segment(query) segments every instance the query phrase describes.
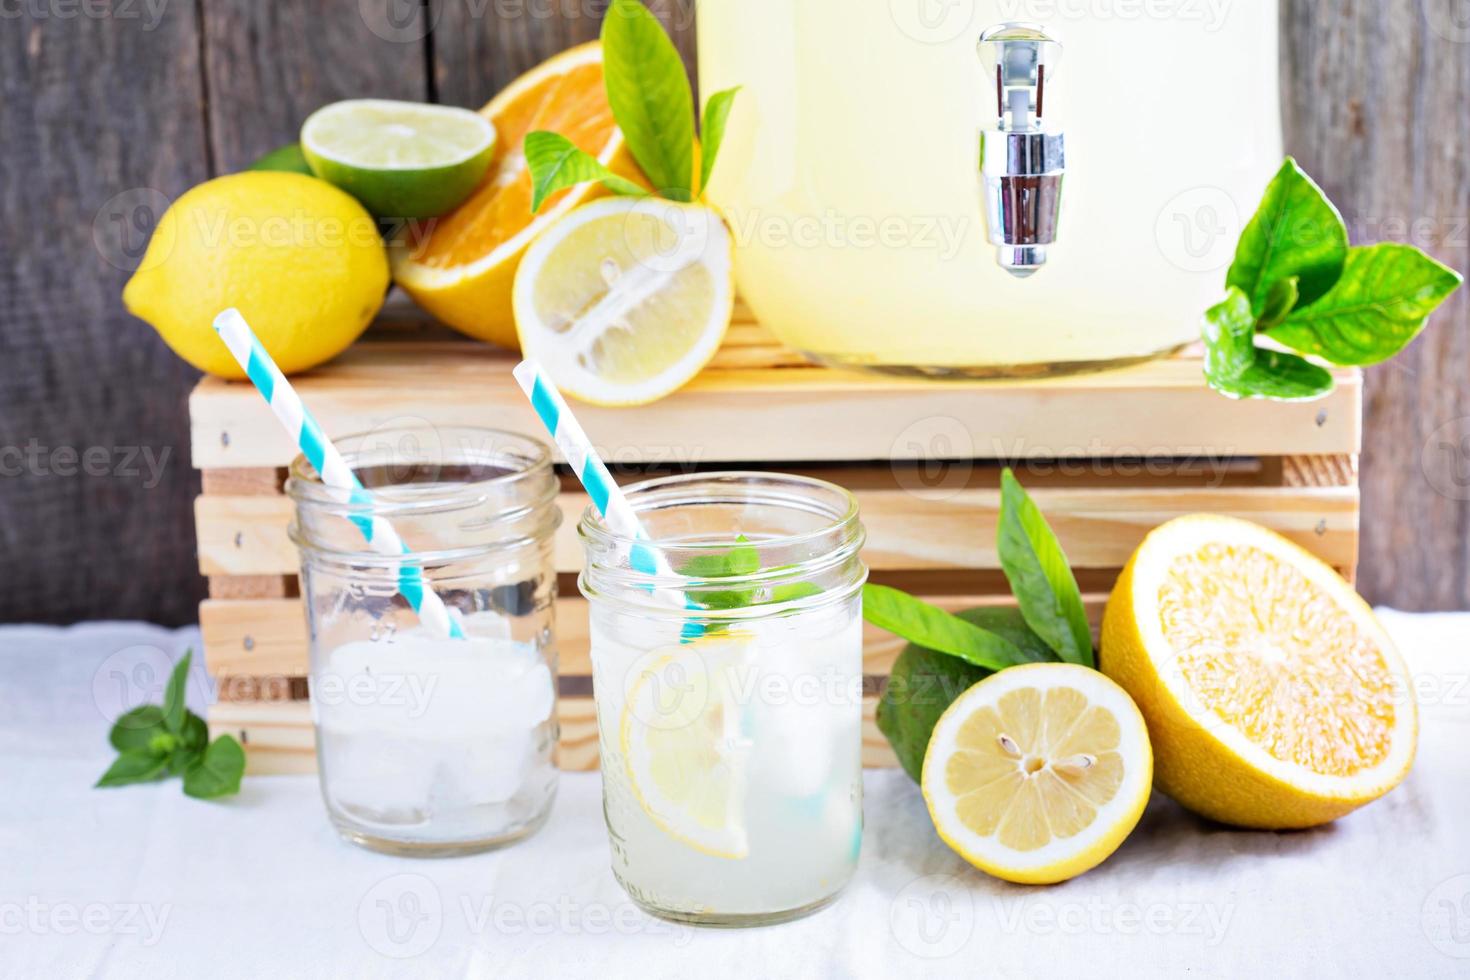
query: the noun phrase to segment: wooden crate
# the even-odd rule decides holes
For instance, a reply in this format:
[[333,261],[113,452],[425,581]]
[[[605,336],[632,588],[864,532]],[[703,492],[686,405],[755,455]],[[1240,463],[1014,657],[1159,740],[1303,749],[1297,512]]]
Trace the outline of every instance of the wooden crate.
[[[1013,465],[1051,521],[1072,561],[1095,622],[1117,572],[1147,530],[1172,517],[1205,510],[1251,519],[1289,536],[1351,577],[1357,560],[1359,507],[1356,460],[1360,442],[1361,378],[1343,371],[1333,396],[1307,405],[1230,401],[1204,388],[1195,352],[1108,373],[1026,382],[937,383],[859,375],[809,365],[740,311],[713,365],[683,391],[656,405],[631,409],[575,408],[623,483],[647,473],[737,467],[801,472],[828,478],[856,492],[870,539],[864,553],[874,580],[908,589],[950,609],[1010,602],[994,548],[1000,466]],[[219,684],[219,700],[209,714],[213,729],[235,732],[248,746],[251,772],[311,771],[315,761],[305,696],[306,630],[297,590],[297,554],[285,532],[291,508],[281,489],[294,449],[251,386],[205,378],[191,394],[192,455],[204,486],[195,508],[200,572],[209,579],[209,598],[199,607],[205,657]],[[510,374],[513,355],[444,332],[412,315],[389,316],[343,357],[295,382],[329,435],[410,422],[488,426],[543,434]],[[555,561],[561,586],[557,612],[561,667],[561,765],[576,770],[597,765],[585,605],[573,582],[582,560],[573,525],[587,500],[570,477],[564,477]],[[902,643],[870,627],[865,637],[865,763],[893,765],[886,742],[872,725],[872,706]]]

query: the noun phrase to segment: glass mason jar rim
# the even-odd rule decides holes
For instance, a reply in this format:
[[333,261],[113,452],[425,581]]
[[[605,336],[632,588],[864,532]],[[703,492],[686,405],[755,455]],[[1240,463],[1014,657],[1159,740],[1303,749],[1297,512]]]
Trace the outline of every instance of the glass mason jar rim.
[[[473,509],[499,498],[505,505],[479,516],[477,521],[513,524],[546,510],[550,524],[547,533],[560,524],[561,513],[555,502],[561,488],[554,472],[550,447],[539,439],[509,430],[470,426],[442,426],[427,424],[377,428],[335,438],[347,467],[354,472],[375,466],[450,467],[498,467],[506,470],[488,478],[454,481],[408,482],[366,487],[367,497],[352,497],[326,484],[304,454],[298,454],[290,465],[284,491],[299,510],[289,529],[291,540],[302,550],[349,559],[355,564],[437,564],[496,550],[536,536],[532,531],[493,544],[415,551],[409,556],[376,555],[365,542],[362,549],[347,551],[307,539],[300,525],[300,516],[309,510],[348,520],[375,517],[405,522]],[[371,437],[402,437],[428,434],[441,446],[439,454],[412,459],[390,452],[375,457],[373,448],[344,448],[363,445]],[[535,482],[545,484],[537,493]]]
[[[577,528],[587,552],[587,562],[580,579],[582,590],[589,598],[614,592],[640,606],[650,603],[649,589],[676,589],[695,599],[702,593],[774,586],[822,577],[839,579],[817,594],[745,609],[702,609],[693,614],[702,617],[737,617],[749,612],[823,605],[851,594],[867,577],[857,556],[865,540],[856,497],[845,488],[817,478],[765,471],[722,471],[653,478],[622,489],[635,514],[707,504],[742,504],[806,512],[822,521],[820,526],[790,533],[776,533],[741,542],[736,535],[692,539],[660,537],[651,529],[646,540],[613,530],[591,504],[586,508]],[[748,573],[701,577],[677,572],[687,561],[746,544],[761,551],[763,557],[773,553],[801,556],[794,561],[779,561]],[[652,573],[637,570],[616,557],[628,555],[636,545],[665,557],[666,569]],[[598,560],[600,556],[615,558],[612,562]]]
[[[523,450],[525,462],[510,471],[486,479],[432,484],[401,483],[367,488],[373,499],[371,503],[352,504],[341,499],[341,491],[327,486],[304,454],[298,454],[291,463],[285,492],[298,503],[321,503],[345,508],[354,507],[386,516],[396,513],[424,513],[439,509],[454,509],[475,503],[489,490],[502,490],[520,482],[528,482],[552,468],[550,448],[538,439],[506,430],[466,426],[423,425],[374,429],[345,435],[334,440],[340,447],[353,445],[373,436],[434,433],[437,439],[448,433],[495,440],[498,453],[477,449],[456,454],[445,450],[437,460],[409,460],[412,464],[445,466],[472,465],[490,466],[506,462],[505,450]],[[404,459],[389,457],[380,461],[372,459],[371,450],[353,449],[340,452],[349,469],[355,471],[370,465],[404,465]]]

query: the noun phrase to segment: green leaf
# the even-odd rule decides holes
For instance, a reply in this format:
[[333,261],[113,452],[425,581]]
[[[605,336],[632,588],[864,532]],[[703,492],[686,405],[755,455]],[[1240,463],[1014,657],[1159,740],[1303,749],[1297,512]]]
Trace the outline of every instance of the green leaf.
[[1299,308],[1267,334],[1273,340],[1304,353],[1319,356],[1335,364],[1363,366],[1375,365],[1397,354],[1423,330],[1428,318],[1462,283],[1463,276],[1413,247],[1395,242],[1350,249],[1342,276],[1332,290],[1315,302]]
[[[688,577],[704,580],[753,575],[761,569],[759,549],[746,544],[725,551],[692,557],[680,567],[680,573]],[[709,609],[722,610],[745,608],[754,602],[755,590],[750,588],[721,590],[701,590],[698,597],[701,604]],[[744,543],[749,540],[743,535],[738,535],[737,541]]]
[[203,799],[213,799],[238,793],[245,765],[245,753],[238,741],[232,735],[222,735],[209,745],[201,758],[184,772],[184,791],[187,796]]
[[1299,302],[1299,279],[1295,276],[1275,282],[1270,288],[1264,308],[1254,326],[1254,330],[1259,331],[1268,329],[1284,321]]
[[[951,703],[975,683],[990,675],[992,671],[970,664],[962,659],[910,643],[896,660],[876,710],[876,723],[892,746],[903,768],[916,782],[920,779],[924,755],[935,724]],[[957,618],[1010,640],[1029,660],[1036,662],[1055,661],[1055,655],[1048,645],[1028,627],[1018,609],[990,607],[960,612]]]
[[262,156],[249,165],[248,170],[255,171],[277,171],[298,173],[310,176],[315,176],[305,157],[299,142],[294,142],[280,147]]
[[120,753],[114,762],[96,783],[94,788],[106,788],[155,781],[163,776],[167,766],[167,757],[152,754],[143,749],[130,749]]
[[606,12],[602,30],[605,87],[611,109],[631,152],[658,193],[676,201],[687,202],[692,200],[694,119],[694,103],[688,76],[677,50],[654,15],[637,0],[615,0]]
[[748,539],[741,534],[736,540],[742,545],[721,552],[696,556],[684,563],[679,573],[690,578],[705,579],[752,575],[760,570],[760,554],[756,547],[747,543]]
[[708,185],[724,136],[729,114],[740,86],[713,94],[706,104],[701,129],[701,172],[699,184],[699,191],[702,196]]
[[156,705],[142,705],[127,712],[116,721],[109,735],[109,741],[112,746],[121,752],[137,749],[146,749],[155,734],[165,731],[163,711]]
[[796,582],[778,585],[772,589],[770,602],[774,604],[793,601],[822,593],[823,589],[812,582]]
[[203,757],[208,741],[208,729],[203,719],[192,712],[186,712],[183,731],[169,759],[169,774],[174,775],[181,774]]
[[1256,355],[1255,337],[1256,325],[1249,299],[1239,287],[1231,286],[1228,290],[1226,299],[1212,307],[1206,312],[1202,326],[1202,336],[1205,343],[1204,373],[1208,382],[1215,387],[1238,378],[1253,365]]
[[166,687],[162,713],[164,726],[168,731],[176,734],[182,731],[186,709],[185,705],[187,683],[192,654],[190,649],[174,667]]
[[1252,366],[1238,378],[1216,386],[1216,390],[1233,398],[1263,398],[1281,401],[1311,401],[1329,394],[1335,386],[1335,381],[1328,370],[1294,354],[1271,350],[1259,350]]
[[1205,377],[1210,386],[1226,396],[1239,399],[1264,398],[1287,401],[1315,399],[1329,393],[1335,385],[1330,372],[1298,356],[1256,347],[1256,326],[1247,297],[1238,287],[1231,287],[1226,299],[1206,312],[1202,332],[1206,347],[1204,366]]
[[599,182],[615,193],[630,196],[647,196],[647,191],[639,185],[612,172],[591,155],[582,150],[565,137],[553,132],[535,131],[526,135],[523,146],[527,165],[533,180],[532,214],[538,212],[548,197],[558,191],[581,183],[594,181]]
[[1025,652],[1003,637],[896,589],[868,583],[863,589],[863,615],[868,622],[931,650],[959,658],[971,664],[993,671],[1031,661]]
[[205,720],[191,711],[186,711],[184,724],[181,734],[181,745],[203,749],[208,741],[208,729]]
[[1317,185],[1289,156],[1269,185],[1257,211],[1242,233],[1225,285],[1239,287],[1250,299],[1252,312],[1258,317],[1266,310],[1272,287],[1279,282],[1296,276],[1301,303],[1310,303],[1327,293],[1342,273],[1348,247],[1347,230],[1339,212]]
[[1000,562],[1026,622],[1064,661],[1089,666],[1094,666],[1091,633],[1078,586],[1064,553],[1047,521],[1008,467],[1002,474],[1002,499],[997,541]]

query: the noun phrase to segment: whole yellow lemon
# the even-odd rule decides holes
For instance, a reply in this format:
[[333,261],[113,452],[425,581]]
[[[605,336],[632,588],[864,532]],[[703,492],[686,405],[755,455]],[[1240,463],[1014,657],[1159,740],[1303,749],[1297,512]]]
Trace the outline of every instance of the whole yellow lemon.
[[229,307],[237,307],[283,371],[288,374],[306,370],[333,358],[357,339],[380,309],[390,280],[386,253],[373,218],[355,199],[324,181],[304,175],[280,172],[248,172],[212,179],[189,190],[168,208],[156,227],[140,265],[123,290],[125,308],[153,326],[173,351],[200,370],[226,379],[245,376],[211,326],[216,314]]

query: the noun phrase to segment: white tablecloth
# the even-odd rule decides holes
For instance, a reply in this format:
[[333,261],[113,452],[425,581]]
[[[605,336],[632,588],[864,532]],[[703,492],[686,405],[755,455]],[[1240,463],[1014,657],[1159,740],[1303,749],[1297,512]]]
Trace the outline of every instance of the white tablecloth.
[[[1383,614],[1416,671],[1423,707],[1420,755],[1408,782],[1384,800],[1316,831],[1278,834],[1234,831],[1203,823],[1157,795],[1136,832],[1102,868],[1059,887],[1009,886],[970,869],[935,837],[918,791],[901,772],[870,772],[866,779],[866,830],[859,873],[837,904],[806,920],[752,931],[701,930],[653,920],[632,907],[610,876],[596,774],[565,774],[550,824],[536,836],[506,851],[457,860],[401,860],[366,852],[339,841],[327,826],[313,777],[248,777],[239,798],[219,804],[183,797],[178,781],[112,790],[89,788],[111,759],[105,732],[127,685],[162,684],[149,665],[197,643],[197,633],[125,624],[0,628],[0,970],[4,977],[368,977],[435,976],[593,977],[1044,976],[1470,976],[1470,617]],[[197,710],[209,690],[199,671],[190,696]]]

